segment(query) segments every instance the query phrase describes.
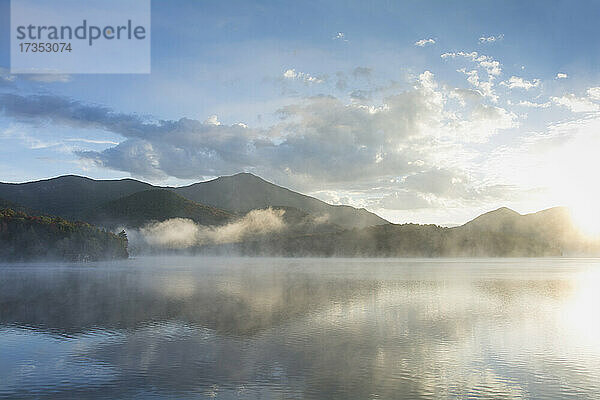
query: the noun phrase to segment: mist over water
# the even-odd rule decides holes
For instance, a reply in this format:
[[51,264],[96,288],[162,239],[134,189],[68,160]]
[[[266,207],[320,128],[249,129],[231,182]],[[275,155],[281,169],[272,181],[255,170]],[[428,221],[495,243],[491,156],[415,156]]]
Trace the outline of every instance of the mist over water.
[[149,247],[156,250],[167,249],[185,249],[195,246],[232,243],[242,240],[267,234],[280,232],[286,226],[283,217],[285,210],[268,208],[252,210],[239,219],[221,226],[206,226],[184,218],[174,218],[159,222],[152,222],[147,224],[139,229],[128,229],[127,232],[133,248],[143,250]]
[[594,399],[600,391],[600,317],[596,309],[600,301],[600,259],[483,259],[426,260],[296,259],[156,257],[135,259],[116,263],[2,265],[0,274],[0,398],[155,398],[307,398],[311,399],[422,398],[538,398],[563,398]]

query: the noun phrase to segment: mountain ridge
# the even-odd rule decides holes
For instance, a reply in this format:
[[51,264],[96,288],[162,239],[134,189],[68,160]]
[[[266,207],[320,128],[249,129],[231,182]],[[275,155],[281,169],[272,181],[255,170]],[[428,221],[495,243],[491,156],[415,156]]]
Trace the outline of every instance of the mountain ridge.
[[199,224],[206,225],[220,225],[232,221],[236,216],[223,210],[191,201],[172,191],[165,189],[150,189],[131,194],[105,203],[90,213],[85,219],[99,225],[116,227],[123,226],[131,228],[138,228],[151,221],[161,222],[173,218],[182,218],[189,219]]
[[144,190],[159,189],[169,190],[192,201],[234,213],[244,213],[254,209],[270,207],[292,207],[319,216],[328,216],[331,222],[344,228],[362,227],[390,223],[384,219],[369,211],[348,206],[332,205],[315,198],[282,187],[249,173],[240,173],[180,187],[157,186],[130,178],[101,180],[75,175],[67,175],[23,183],[0,183],[0,197],[25,207],[72,219],[83,219],[89,215],[89,210],[99,207],[106,203]]
[[[331,222],[346,228],[364,227],[374,225],[387,224],[389,222],[373,213],[366,210],[345,205],[332,205],[310,196],[299,193],[272,183],[250,173],[240,173],[228,176],[223,176],[210,180],[172,189],[177,193],[181,194],[190,200],[236,212],[246,212],[257,208],[285,206],[303,210],[312,214],[328,215]],[[256,190],[249,197],[247,193],[254,187],[260,187],[260,191]],[[246,198],[242,195],[246,192]]]
[[220,254],[235,252],[244,255],[259,255],[313,257],[545,257],[589,255],[600,255],[600,241],[585,236],[573,225],[567,209],[563,207],[556,207],[522,215],[513,210],[503,207],[502,208],[485,213],[462,225],[451,228],[431,224],[423,225],[410,223],[402,224],[389,224],[329,233],[321,233],[282,238],[250,241],[224,247],[209,247],[206,251]]

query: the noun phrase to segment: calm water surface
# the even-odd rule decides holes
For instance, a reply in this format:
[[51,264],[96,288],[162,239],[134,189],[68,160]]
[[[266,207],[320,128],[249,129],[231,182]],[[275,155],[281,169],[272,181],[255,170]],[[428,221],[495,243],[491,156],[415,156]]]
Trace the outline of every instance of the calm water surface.
[[0,398],[73,398],[362,399],[442,398],[471,399],[599,399],[600,391],[600,259],[481,260],[354,260],[199,258],[141,258],[124,262],[80,265],[55,264],[0,265]]

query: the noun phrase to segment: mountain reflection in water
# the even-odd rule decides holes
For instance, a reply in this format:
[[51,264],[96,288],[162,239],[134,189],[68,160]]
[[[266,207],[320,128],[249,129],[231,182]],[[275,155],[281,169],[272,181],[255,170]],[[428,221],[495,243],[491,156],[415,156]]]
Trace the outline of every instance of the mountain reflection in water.
[[28,397],[33,398],[76,397],[80,398],[167,397],[204,398],[336,398],[345,399],[386,398],[596,398],[600,390],[600,290],[600,260],[538,259],[418,260],[183,258],[144,258],[122,262],[79,265],[54,264],[0,265],[0,398]]

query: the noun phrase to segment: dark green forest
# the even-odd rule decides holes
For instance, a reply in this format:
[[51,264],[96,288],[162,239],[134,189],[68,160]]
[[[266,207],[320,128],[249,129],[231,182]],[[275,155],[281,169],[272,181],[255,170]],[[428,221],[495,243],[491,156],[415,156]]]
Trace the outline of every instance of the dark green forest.
[[87,223],[81,222],[71,222],[59,217],[47,216],[33,216],[21,211],[17,211],[11,208],[2,208],[0,212],[0,261],[50,260],[79,261],[92,261],[128,258],[127,245],[127,238],[124,231],[117,235],[97,228]]

